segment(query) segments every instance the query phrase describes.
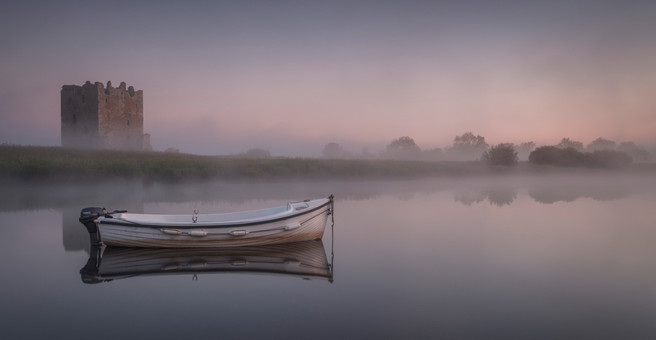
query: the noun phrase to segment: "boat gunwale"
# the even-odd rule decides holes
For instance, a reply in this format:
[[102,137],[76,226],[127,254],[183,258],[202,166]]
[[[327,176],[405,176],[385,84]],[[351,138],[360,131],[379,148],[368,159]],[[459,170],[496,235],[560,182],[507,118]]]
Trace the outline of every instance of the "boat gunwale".
[[176,223],[145,224],[131,221],[119,218],[107,217],[102,216],[96,220],[97,224],[117,225],[124,226],[130,226],[156,229],[164,227],[173,227],[181,229],[197,229],[212,228],[210,229],[250,226],[266,224],[278,222],[302,216],[318,210],[332,204],[332,199],[328,198],[326,202],[313,208],[303,210],[297,213],[273,219],[267,219],[256,221],[240,223],[226,222],[230,224],[213,224],[191,223],[186,223],[182,224]]

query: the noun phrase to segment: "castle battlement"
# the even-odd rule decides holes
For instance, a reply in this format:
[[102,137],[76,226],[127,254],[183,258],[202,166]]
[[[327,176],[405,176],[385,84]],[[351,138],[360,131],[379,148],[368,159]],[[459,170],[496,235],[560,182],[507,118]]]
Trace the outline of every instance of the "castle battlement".
[[84,148],[141,150],[150,148],[148,136],[143,134],[143,90],[135,91],[134,86],[127,87],[126,82],[121,82],[119,87],[113,87],[109,80],[106,86],[99,82],[92,83],[88,81],[81,85],[63,85],[61,91],[61,130],[62,146]]

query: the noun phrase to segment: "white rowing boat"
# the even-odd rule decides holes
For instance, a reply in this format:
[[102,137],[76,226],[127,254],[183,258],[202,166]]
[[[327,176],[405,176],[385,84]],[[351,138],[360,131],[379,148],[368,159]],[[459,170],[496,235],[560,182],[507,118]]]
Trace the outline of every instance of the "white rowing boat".
[[80,222],[84,224],[90,234],[92,244],[104,244],[108,246],[163,248],[220,247],[265,245],[321,239],[329,217],[333,211],[333,195],[327,198],[294,202],[281,206],[267,209],[217,214],[199,214],[175,215],[139,214],[117,211],[107,212],[104,208],[92,207],[81,210]]

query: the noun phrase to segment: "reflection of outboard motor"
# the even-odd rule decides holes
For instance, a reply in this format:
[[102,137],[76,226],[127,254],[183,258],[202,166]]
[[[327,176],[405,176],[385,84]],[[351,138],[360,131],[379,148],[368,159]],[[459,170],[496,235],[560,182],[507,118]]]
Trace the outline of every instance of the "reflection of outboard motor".
[[100,246],[91,246],[90,251],[90,255],[87,263],[80,271],[81,277],[83,282],[88,284],[92,284],[99,283],[105,281],[112,281],[110,280],[104,280],[99,276],[100,260],[101,262],[103,248]]
[[81,210],[79,221],[86,227],[90,235],[91,245],[100,245],[101,241],[100,236],[97,225],[94,221],[97,218],[107,213],[105,208],[97,207],[88,207]]

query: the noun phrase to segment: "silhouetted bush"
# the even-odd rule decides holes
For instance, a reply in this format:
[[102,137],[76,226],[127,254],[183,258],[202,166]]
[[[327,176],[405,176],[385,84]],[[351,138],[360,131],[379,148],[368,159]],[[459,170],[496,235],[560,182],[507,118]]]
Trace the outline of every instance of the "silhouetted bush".
[[569,167],[581,167],[604,168],[625,166],[631,163],[631,157],[622,152],[611,150],[604,150],[596,151],[591,153],[581,152],[573,148],[568,148],[562,149],[552,146],[544,146],[538,148],[529,155],[529,162],[534,164],[551,165]]
[[577,166],[582,165],[582,153],[573,148],[570,147],[562,149],[555,146],[542,146],[544,147],[539,147],[529,154],[529,162],[536,164],[563,166]]
[[631,156],[634,162],[647,162],[652,159],[652,155],[648,151],[632,142],[624,142],[619,144],[617,151],[621,151],[630,156]]
[[515,150],[513,144],[507,143],[503,143],[493,146],[488,150],[483,153],[481,160],[491,165],[514,166],[518,161],[518,154]]
[[632,158],[628,155],[622,152],[613,150],[601,150],[590,153],[584,153],[585,157],[584,164],[589,167],[620,167],[628,165],[632,162]]

